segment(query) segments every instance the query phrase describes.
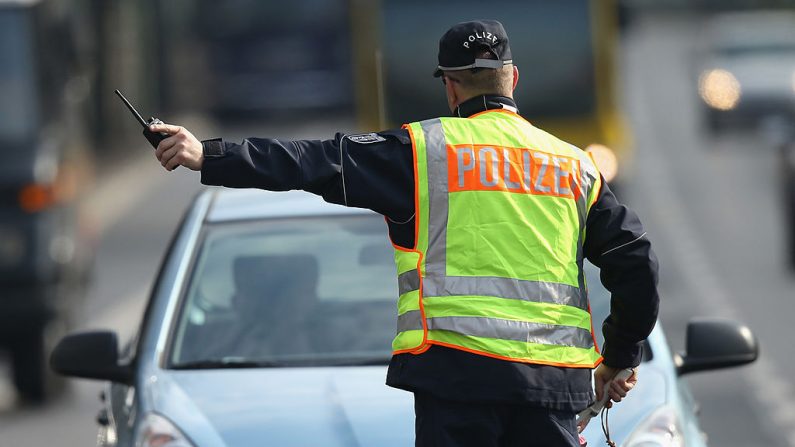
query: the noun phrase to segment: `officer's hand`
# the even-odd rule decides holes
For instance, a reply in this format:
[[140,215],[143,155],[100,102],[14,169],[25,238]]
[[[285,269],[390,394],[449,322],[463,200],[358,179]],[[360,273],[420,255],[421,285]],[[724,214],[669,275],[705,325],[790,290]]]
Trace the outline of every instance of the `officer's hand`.
[[202,144],[193,134],[183,127],[167,124],[155,124],[150,126],[150,130],[154,132],[162,132],[171,135],[160,142],[155,152],[155,155],[163,167],[170,171],[181,165],[195,171],[201,170],[203,162],[203,157]]
[[[610,386],[608,393],[610,400],[605,404],[606,408],[612,408],[612,401],[616,402],[620,402],[637,383],[637,372],[633,369],[631,376],[625,380],[619,379],[614,380]],[[609,367],[603,363],[598,366],[594,372],[594,383],[597,402],[603,397],[603,391],[604,385],[615,377],[621,369]]]

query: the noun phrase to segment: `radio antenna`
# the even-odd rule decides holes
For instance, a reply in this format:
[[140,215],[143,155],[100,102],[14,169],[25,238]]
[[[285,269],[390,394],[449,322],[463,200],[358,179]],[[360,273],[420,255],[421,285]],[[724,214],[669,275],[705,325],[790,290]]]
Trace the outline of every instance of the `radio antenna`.
[[120,97],[127,107],[145,129],[148,128],[148,124],[131,104],[123,95],[117,88],[114,92]]

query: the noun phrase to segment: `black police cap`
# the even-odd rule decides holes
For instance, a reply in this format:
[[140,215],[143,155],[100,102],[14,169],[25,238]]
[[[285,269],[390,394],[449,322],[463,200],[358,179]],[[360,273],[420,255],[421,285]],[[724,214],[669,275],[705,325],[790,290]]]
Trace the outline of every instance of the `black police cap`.
[[[497,69],[513,62],[507,34],[502,24],[495,20],[479,20],[460,23],[450,28],[441,38],[439,42],[438,65],[434,73],[434,77],[440,77],[443,71],[454,71],[475,68],[486,68]],[[496,59],[486,59],[476,58],[477,53],[488,50]]]

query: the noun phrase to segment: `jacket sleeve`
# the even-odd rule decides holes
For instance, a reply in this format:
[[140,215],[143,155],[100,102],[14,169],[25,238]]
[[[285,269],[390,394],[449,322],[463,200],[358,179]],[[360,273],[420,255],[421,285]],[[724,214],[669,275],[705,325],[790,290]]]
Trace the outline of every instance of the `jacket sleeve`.
[[603,284],[611,293],[610,313],[604,322],[602,328],[605,339],[602,354],[606,365],[617,368],[635,367],[641,362],[643,343],[654,327],[658,313],[659,299],[657,290],[658,274],[658,263],[649,240],[637,215],[618,201],[602,178],[602,189],[587,218],[584,251],[586,257],[596,266],[600,268],[600,277]]
[[361,135],[344,135],[339,133],[331,140],[284,140],[257,138],[249,138],[238,144],[216,139],[203,141],[204,161],[201,172],[202,184],[240,188],[256,188],[277,191],[301,189],[321,196],[328,202],[349,206],[371,209],[394,220],[408,219],[413,213],[413,168],[410,142],[406,131],[397,130]]

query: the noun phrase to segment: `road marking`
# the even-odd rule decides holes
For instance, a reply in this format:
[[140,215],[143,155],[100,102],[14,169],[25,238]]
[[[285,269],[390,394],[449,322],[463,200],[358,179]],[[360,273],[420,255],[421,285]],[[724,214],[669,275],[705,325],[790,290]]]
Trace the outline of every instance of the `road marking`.
[[[669,242],[671,251],[682,266],[681,270],[688,289],[693,290],[702,307],[727,318],[741,320],[741,314],[729,298],[732,294],[722,283],[713,268],[706,250],[694,230],[695,226],[689,218],[680,201],[674,196],[675,186],[668,174],[673,168],[668,158],[660,155],[663,151],[652,148],[644,153],[647,160],[646,165],[654,168],[643,171],[641,185],[646,191],[646,195],[653,204],[650,208],[663,211],[665,224],[657,226],[661,232],[666,233],[664,239]],[[779,378],[774,364],[766,357],[760,356],[752,369],[743,369],[742,373],[751,390],[754,397],[759,403],[758,408],[765,414],[758,419],[770,424],[772,431],[783,434],[782,438],[791,447],[795,447],[795,392],[790,384]],[[656,122],[647,107],[641,106],[634,110],[636,127],[646,127],[640,134],[656,136],[647,143],[666,140],[657,134]],[[635,85],[629,90],[647,96],[649,89]],[[651,105],[656,104],[649,97],[645,97],[636,104]],[[639,76],[627,76],[631,84],[639,81]]]

